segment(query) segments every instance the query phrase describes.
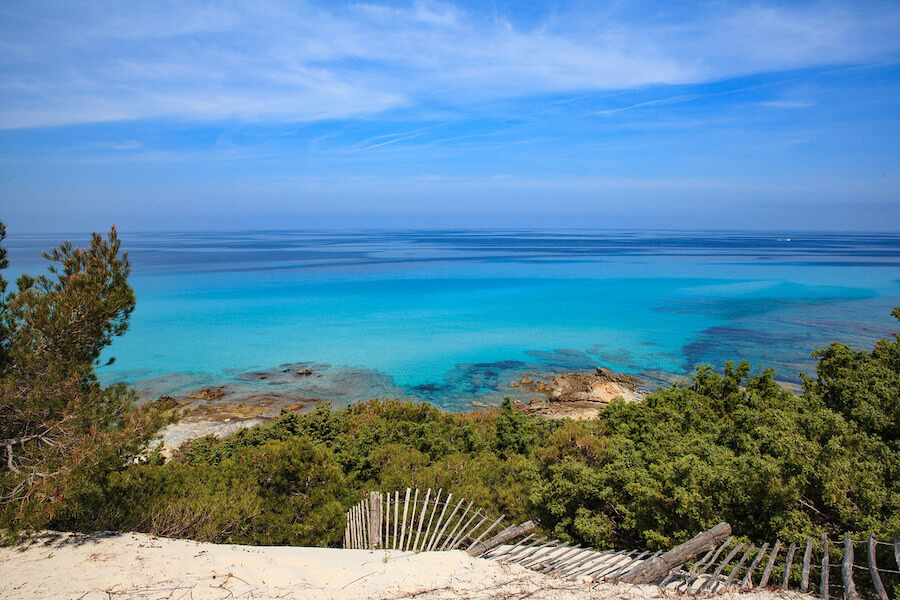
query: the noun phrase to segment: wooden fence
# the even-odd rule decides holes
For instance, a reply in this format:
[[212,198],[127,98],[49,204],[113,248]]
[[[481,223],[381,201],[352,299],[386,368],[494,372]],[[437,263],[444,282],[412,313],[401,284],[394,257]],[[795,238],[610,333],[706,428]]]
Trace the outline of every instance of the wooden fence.
[[495,518],[465,499],[454,498],[452,494],[410,488],[390,493],[373,492],[347,512],[344,548],[420,551],[464,549],[471,555],[517,564],[546,574],[573,580],[652,583],[682,595],[710,595],[733,589],[772,588],[791,589],[811,593],[825,600],[892,600],[900,596],[900,538],[891,543],[874,539],[852,540],[848,534],[836,542],[824,536],[819,540],[807,539],[804,544],[784,544],[779,540],[757,546],[731,537],[731,528],[724,523],[665,553],[634,550],[597,550],[537,536],[533,522],[504,526],[503,515]]
[[348,510],[343,547],[357,549],[397,549],[407,551],[424,551],[464,549],[474,556],[480,556],[489,550],[531,531],[535,526],[531,522],[503,527],[503,514],[496,518],[487,514],[480,508],[474,507],[474,502],[454,497],[440,489],[436,491],[405,488],[405,492],[396,491],[392,493],[370,492],[366,498]]
[[818,540],[808,539],[802,544],[785,544],[778,540],[758,546],[740,542],[732,538],[726,540],[717,548],[687,566],[683,565],[669,574],[660,584],[676,591],[689,594],[714,593],[728,588],[749,589],[753,587],[791,589],[809,593],[826,600],[869,598],[883,600],[890,600],[900,595],[900,538],[890,542],[878,541],[873,535],[863,540],[854,540],[846,533],[840,540],[833,540],[824,535]]

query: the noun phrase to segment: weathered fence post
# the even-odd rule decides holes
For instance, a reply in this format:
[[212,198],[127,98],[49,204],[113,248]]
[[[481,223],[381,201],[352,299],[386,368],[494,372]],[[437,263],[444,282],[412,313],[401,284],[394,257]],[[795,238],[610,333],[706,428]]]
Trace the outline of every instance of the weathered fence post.
[[619,580],[630,583],[650,583],[667,574],[673,569],[685,563],[702,552],[715,548],[718,544],[730,536],[731,528],[729,524],[723,522],[709,530],[701,533],[694,538],[670,550],[664,554],[644,563],[637,568]]
[[822,536],[823,546],[823,552],[820,583],[820,597],[827,600],[829,595],[829,552],[827,535],[823,532]]
[[812,549],[812,540],[808,537],[803,560],[803,564],[801,576],[801,591],[805,593],[808,589],[810,565]]
[[849,533],[845,533],[844,538],[844,555],[841,569],[844,588],[843,596],[844,600],[859,600],[859,595],[857,592],[852,573],[854,556],[854,549]]
[[381,538],[380,534],[381,522],[381,494],[376,491],[371,491],[369,495],[369,515],[368,524],[369,528],[368,535],[369,549],[378,549],[381,545]]
[[880,600],[889,600],[889,598],[883,584],[877,569],[876,558],[876,544],[874,534],[870,534],[868,541],[868,561],[870,574],[875,588]]
[[786,590],[788,587],[790,576],[790,570],[792,565],[792,561],[796,550],[796,543],[792,542],[788,550],[786,559],[781,588]]
[[766,587],[779,552],[781,545],[781,541],[777,539],[770,556],[769,560],[763,572],[760,582],[759,587],[762,588]]

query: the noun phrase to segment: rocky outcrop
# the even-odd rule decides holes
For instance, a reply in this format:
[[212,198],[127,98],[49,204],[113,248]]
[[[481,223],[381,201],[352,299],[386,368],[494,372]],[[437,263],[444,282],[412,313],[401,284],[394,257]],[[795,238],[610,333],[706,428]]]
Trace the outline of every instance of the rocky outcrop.
[[568,373],[553,377],[546,381],[536,380],[524,375],[519,382],[520,386],[543,395],[535,398],[521,409],[525,412],[555,418],[565,418],[588,419],[593,418],[615,398],[621,398],[627,401],[639,401],[645,397],[646,393],[642,388],[642,381],[635,377],[599,367],[592,373]]
[[222,399],[226,394],[224,387],[220,386],[218,387],[207,387],[194,392],[188,395],[189,399],[210,401]]

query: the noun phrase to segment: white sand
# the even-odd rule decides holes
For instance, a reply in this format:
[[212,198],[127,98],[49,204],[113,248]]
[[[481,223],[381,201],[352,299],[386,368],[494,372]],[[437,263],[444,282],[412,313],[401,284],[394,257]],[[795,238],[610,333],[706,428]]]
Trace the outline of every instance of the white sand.
[[[419,553],[312,548],[221,545],[167,539],[132,533],[81,535],[47,533],[15,548],[0,548],[0,599],[186,599],[273,598],[314,599],[496,599],[649,599],[662,597],[657,587],[569,582],[535,573],[517,565],[503,565],[487,559],[473,559],[462,551]],[[740,595],[741,600],[771,600],[778,597],[807,598],[793,593],[754,592]],[[728,594],[718,598],[735,598],[739,594]]]

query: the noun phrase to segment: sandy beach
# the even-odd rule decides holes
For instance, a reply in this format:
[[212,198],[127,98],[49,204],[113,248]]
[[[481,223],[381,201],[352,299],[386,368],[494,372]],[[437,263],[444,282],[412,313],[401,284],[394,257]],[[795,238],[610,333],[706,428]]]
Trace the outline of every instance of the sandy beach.
[[[471,557],[461,551],[417,553],[316,548],[221,545],[161,538],[135,533],[106,533],[87,535],[64,533],[44,533],[16,547],[0,547],[0,598],[75,599],[85,600],[123,598],[147,600],[252,598],[265,599],[431,599],[650,599],[668,597],[656,587],[564,581],[519,567]],[[799,593],[756,591],[740,594],[743,600],[767,600],[771,598],[807,598]],[[739,596],[732,593],[716,596],[725,599]]]

